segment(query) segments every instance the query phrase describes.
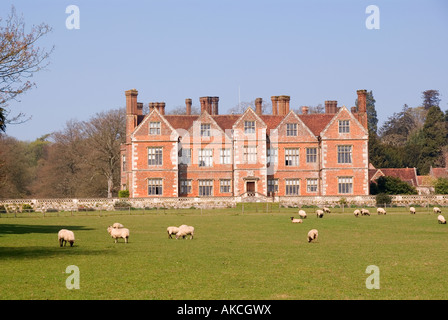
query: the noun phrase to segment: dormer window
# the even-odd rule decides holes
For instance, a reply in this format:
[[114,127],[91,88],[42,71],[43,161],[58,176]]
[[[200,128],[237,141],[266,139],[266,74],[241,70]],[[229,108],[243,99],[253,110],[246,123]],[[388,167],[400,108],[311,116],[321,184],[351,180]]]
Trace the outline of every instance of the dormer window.
[[350,124],[349,120],[339,120],[339,133],[350,133]]
[[245,121],[244,126],[244,133],[246,134],[250,134],[255,133],[255,121]]

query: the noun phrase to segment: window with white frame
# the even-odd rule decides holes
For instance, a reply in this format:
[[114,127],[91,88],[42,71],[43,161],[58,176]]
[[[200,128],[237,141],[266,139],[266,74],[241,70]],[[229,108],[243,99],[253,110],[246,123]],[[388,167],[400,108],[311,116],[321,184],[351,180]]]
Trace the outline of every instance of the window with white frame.
[[286,126],[286,135],[289,136],[297,136],[297,123],[287,123]]
[[191,157],[192,149],[190,148],[181,148],[179,151],[178,155],[179,159],[179,164],[183,164],[190,165],[191,163]]
[[352,163],[352,146],[350,145],[339,145],[337,147],[338,163],[342,164],[347,163]]
[[243,149],[243,162],[247,164],[255,164],[257,161],[257,147],[255,146],[244,146]]
[[199,149],[199,154],[198,163],[199,167],[211,167],[213,164],[213,150],[211,149]]
[[189,194],[191,193],[192,185],[192,180],[180,180],[180,193],[183,194]]
[[163,156],[162,147],[149,147],[148,150],[148,165],[151,166],[159,166],[163,164]]
[[211,125],[209,124],[201,124],[201,132],[200,130],[201,137],[210,137],[211,133],[210,130],[211,132]]
[[199,180],[199,196],[213,196],[213,180]]
[[338,193],[341,194],[352,194],[353,192],[353,178],[351,177],[338,177]]
[[268,194],[272,194],[273,192],[277,193],[278,191],[278,179],[268,179],[267,183],[268,183],[267,189],[268,193]]
[[246,134],[250,134],[255,133],[255,121],[245,121],[244,126],[244,133]]
[[306,162],[309,163],[313,163],[317,162],[317,148],[306,148]]
[[318,184],[318,179],[314,178],[311,178],[307,179],[307,192],[310,193],[317,192]]
[[285,148],[285,166],[298,166],[299,164],[299,148]]
[[231,164],[231,150],[229,149],[220,149],[220,164]]
[[222,179],[224,180],[220,180],[220,192],[223,193],[230,193],[231,191],[231,180],[229,179]]
[[155,178],[153,179],[148,179],[148,195],[162,195],[163,191],[162,180],[161,178]]
[[122,171],[126,171],[127,167],[126,169],[126,155],[122,155]]
[[339,133],[350,133],[350,121],[348,120],[339,120]]
[[285,183],[286,187],[286,195],[299,195],[299,184],[300,180],[298,179],[286,179]]
[[274,165],[278,163],[278,148],[268,148],[267,151],[267,166],[269,166]]
[[161,133],[161,123],[159,122],[150,122],[149,129],[149,134],[152,135],[160,135]]

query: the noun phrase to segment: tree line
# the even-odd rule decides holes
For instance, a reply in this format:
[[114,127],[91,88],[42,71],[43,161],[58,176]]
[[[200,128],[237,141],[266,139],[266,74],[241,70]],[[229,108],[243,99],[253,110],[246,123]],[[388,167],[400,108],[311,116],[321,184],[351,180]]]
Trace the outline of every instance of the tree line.
[[125,141],[125,112],[123,107],[105,112],[98,113],[87,121],[69,120],[61,131],[45,135],[31,142],[20,141],[6,135],[0,135],[0,198],[77,198],[110,197],[116,196],[120,187],[120,144]]

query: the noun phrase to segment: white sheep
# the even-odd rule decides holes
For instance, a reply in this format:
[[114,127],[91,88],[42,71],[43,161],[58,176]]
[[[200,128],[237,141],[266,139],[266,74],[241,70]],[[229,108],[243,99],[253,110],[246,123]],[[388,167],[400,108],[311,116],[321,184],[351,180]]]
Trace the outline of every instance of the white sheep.
[[117,222],[113,224],[112,227],[117,229],[118,228],[124,228],[124,226],[120,223]]
[[377,213],[378,215],[382,215],[382,214],[386,215],[386,210],[383,208],[377,208]]
[[176,235],[179,231],[179,228],[174,226],[169,226],[167,229],[168,236],[171,240],[172,236],[172,235]]
[[129,229],[125,228],[114,228],[111,226],[110,225],[107,229],[108,233],[110,234],[113,239],[114,237],[114,242],[116,243],[118,242],[118,238],[123,238],[125,241],[125,243],[128,243],[129,236],[130,234]]
[[331,210],[327,207],[325,207],[321,210],[323,210],[323,212],[327,214],[327,213],[331,213]]
[[301,216],[299,217],[303,219],[307,218],[307,215],[305,211],[303,210],[299,210],[298,215]]
[[444,215],[439,215],[438,218],[438,223],[441,224],[446,224],[446,221],[444,217],[442,216]]
[[361,215],[366,215],[370,216],[370,213],[368,209],[366,209],[362,208],[361,211]]
[[410,209],[409,209],[411,214],[415,214],[416,213],[416,209],[414,207],[410,207]]
[[302,223],[303,222],[302,219],[298,219],[293,217],[291,217],[291,222],[294,223]]
[[189,235],[190,235],[190,240],[193,239],[194,233],[194,227],[185,225],[183,225],[179,227],[179,230],[176,235],[176,239],[180,238],[181,237],[185,239],[186,236]]
[[65,229],[61,229],[58,233],[58,240],[61,248],[64,244],[64,247],[68,241],[69,242],[71,247],[73,246],[75,239],[74,233],[72,231]]
[[324,214],[323,210],[318,209],[317,211],[316,209],[316,214],[318,218],[323,218]]
[[434,213],[441,213],[441,209],[438,207],[434,207],[433,210]]
[[313,229],[309,231],[307,236],[308,242],[310,242],[317,239],[318,235],[318,230],[314,229]]
[[354,212],[354,216],[357,217],[361,214],[361,211],[358,209],[357,208]]

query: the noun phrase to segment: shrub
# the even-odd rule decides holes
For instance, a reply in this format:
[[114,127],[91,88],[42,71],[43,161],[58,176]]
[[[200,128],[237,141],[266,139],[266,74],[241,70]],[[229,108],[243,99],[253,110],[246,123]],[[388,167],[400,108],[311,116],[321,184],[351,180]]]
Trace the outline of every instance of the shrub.
[[121,198],[129,198],[130,194],[129,195],[129,190],[120,190],[118,193],[118,197]]
[[29,204],[23,204],[22,207],[22,213],[23,211],[28,212],[34,212],[34,211],[31,205]]
[[376,195],[376,202],[377,206],[390,205],[392,201],[392,197],[389,195],[384,193],[380,193]]
[[446,178],[438,178],[434,186],[436,195],[437,194],[448,194],[448,179]]

